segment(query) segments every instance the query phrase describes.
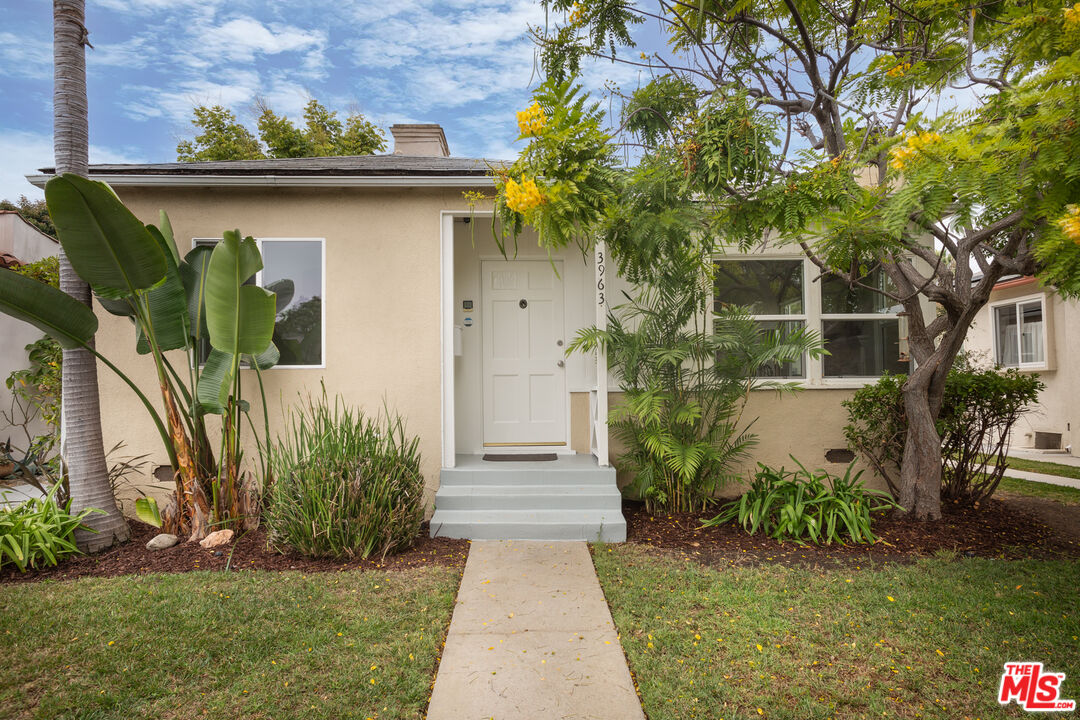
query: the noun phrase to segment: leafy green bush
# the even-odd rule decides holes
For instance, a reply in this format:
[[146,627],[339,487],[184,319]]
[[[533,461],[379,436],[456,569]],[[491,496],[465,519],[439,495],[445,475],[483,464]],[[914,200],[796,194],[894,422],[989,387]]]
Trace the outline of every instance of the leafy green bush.
[[715,526],[735,520],[751,535],[760,531],[777,540],[791,539],[801,543],[805,537],[816,544],[844,543],[845,537],[855,543],[868,543],[877,540],[871,531],[871,513],[895,507],[895,503],[885,493],[865,488],[860,479],[862,470],[852,476],[853,464],[849,466],[843,476],[833,476],[821,469],[812,472],[792,457],[800,469],[793,471],[777,470],[761,464],[748,490],[738,499],[728,503],[716,517],[705,522],[704,526]]
[[0,509],[0,569],[6,564],[13,563],[22,571],[37,567],[42,563],[53,566],[66,556],[79,553],[73,534],[89,514],[102,512],[94,509],[87,509],[74,516],[70,511],[71,501],[61,504],[56,502],[57,484],[43,498],[33,498],[17,506]]
[[291,548],[311,557],[380,556],[409,547],[417,536],[423,516],[423,483],[417,437],[407,437],[404,420],[387,409],[374,419],[348,407],[339,396],[331,404],[324,388],[321,396],[310,398],[293,414],[288,432],[268,446],[271,480],[265,494],[264,523],[272,546]]
[[693,249],[655,269],[655,277],[638,295],[609,314],[607,329],[590,328],[579,331],[569,350],[589,352],[601,345],[607,350],[609,364],[620,379],[624,400],[610,411],[609,425],[626,450],[614,459],[617,466],[633,475],[632,490],[645,501],[650,512],[661,510],[690,511],[710,505],[716,490],[732,476],[732,464],[744,458],[757,439],[750,429],[754,421],[742,417],[752,389],[795,390],[791,383],[754,379],[767,374],[767,368],[823,352],[817,335],[804,329],[786,335],[766,330],[745,311],[731,306],[711,313],[712,268]]
[[[974,504],[992,495],[1005,471],[1011,431],[1014,424],[1037,400],[1039,392],[1045,387],[1036,375],[1015,370],[979,369],[962,356],[948,375],[942,407],[936,427],[943,443],[942,500]],[[849,424],[844,429],[850,448],[864,457],[887,482],[895,495],[897,491],[900,464],[905,450],[907,429],[902,392],[906,375],[884,375],[877,383],[860,389],[843,405],[847,408]]]

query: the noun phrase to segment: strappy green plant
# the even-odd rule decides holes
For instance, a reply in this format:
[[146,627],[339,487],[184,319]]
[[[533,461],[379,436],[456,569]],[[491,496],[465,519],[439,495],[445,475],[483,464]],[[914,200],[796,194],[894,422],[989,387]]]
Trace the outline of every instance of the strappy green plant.
[[614,459],[617,466],[633,475],[632,490],[644,499],[650,512],[665,510],[688,511],[708,507],[717,489],[734,477],[734,467],[757,441],[750,422],[743,419],[746,405],[753,390],[795,391],[793,383],[760,379],[765,367],[799,360],[806,354],[817,356],[824,352],[818,335],[804,329],[788,334],[766,331],[743,309],[728,306],[715,313],[711,308],[712,268],[692,246],[655,270],[653,282],[643,285],[638,295],[609,313],[607,329],[592,327],[579,332],[567,350],[589,352],[600,346],[606,348],[609,364],[618,377],[625,398],[610,411],[609,427],[626,450]]
[[861,480],[862,470],[853,474],[854,464],[848,466],[843,476],[834,476],[822,469],[811,472],[792,456],[798,470],[774,469],[760,463],[749,489],[739,498],[727,504],[717,516],[705,522],[704,526],[715,526],[735,521],[751,536],[760,531],[777,540],[793,540],[800,543],[807,539],[814,544],[845,543],[845,539],[855,543],[874,543],[877,539],[871,531],[872,513],[897,508],[896,504],[887,493],[865,488]]
[[14,564],[21,572],[46,565],[54,566],[66,556],[79,553],[74,537],[75,530],[81,527],[87,516],[103,512],[89,508],[77,514],[71,514],[71,500],[61,504],[56,497],[60,485],[56,484],[41,498],[32,498],[20,504],[0,509],[0,569],[9,564]]

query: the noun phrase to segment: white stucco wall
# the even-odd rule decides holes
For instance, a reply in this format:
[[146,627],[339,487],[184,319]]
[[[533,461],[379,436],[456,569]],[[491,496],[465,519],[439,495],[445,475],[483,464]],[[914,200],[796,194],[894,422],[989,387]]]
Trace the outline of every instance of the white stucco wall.
[[1073,456],[1080,456],[1080,367],[1076,360],[1080,355],[1080,302],[1062,299],[1054,290],[1044,288],[1031,278],[993,290],[989,305],[980,310],[965,342],[965,349],[984,356],[987,361],[993,362],[992,309],[997,303],[1031,297],[1042,297],[1044,302],[1044,322],[1046,326],[1045,366],[1039,369],[1024,370],[1038,375],[1047,388],[1041,394],[1037,407],[1018,422],[1013,431],[1011,443],[1016,448],[1033,448],[1035,443],[1035,432],[1061,433],[1062,437],[1062,448],[1070,447]]

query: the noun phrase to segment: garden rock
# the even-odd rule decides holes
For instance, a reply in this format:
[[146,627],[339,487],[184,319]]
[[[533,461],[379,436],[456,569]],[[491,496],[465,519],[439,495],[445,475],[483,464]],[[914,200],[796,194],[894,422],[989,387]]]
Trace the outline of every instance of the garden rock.
[[234,531],[230,529],[226,529],[213,532],[209,534],[198,543],[204,548],[212,548],[226,545],[232,541],[234,535]]
[[172,534],[164,533],[156,536],[146,543],[146,549],[153,551],[166,549],[176,545],[179,541],[178,537]]

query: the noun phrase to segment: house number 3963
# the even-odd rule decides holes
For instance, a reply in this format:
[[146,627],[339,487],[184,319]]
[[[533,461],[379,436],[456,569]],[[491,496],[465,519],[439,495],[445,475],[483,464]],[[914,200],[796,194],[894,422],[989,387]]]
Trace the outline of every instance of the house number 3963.
[[597,266],[596,270],[597,278],[597,289],[598,305],[605,305],[605,269],[606,271],[604,255],[603,251],[597,251]]

